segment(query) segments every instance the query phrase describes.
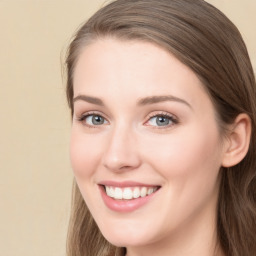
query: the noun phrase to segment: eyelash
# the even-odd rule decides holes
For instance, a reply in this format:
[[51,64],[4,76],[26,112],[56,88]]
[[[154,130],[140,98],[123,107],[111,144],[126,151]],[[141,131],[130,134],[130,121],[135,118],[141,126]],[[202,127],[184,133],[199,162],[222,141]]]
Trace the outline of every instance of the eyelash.
[[80,122],[84,124],[83,125],[87,126],[89,128],[97,128],[97,125],[88,125],[88,124],[84,122],[86,118],[88,118],[90,116],[97,116],[101,117],[105,120],[107,120],[106,118],[97,112],[89,112],[84,114],[83,114],[79,117],[76,119]]
[[[166,112],[160,112],[162,113],[157,113],[151,114],[147,117],[147,121],[143,124],[146,124],[153,118],[161,117],[166,118],[171,122],[171,124],[165,125],[161,127],[162,126],[153,126],[154,129],[163,129],[170,128],[170,127],[179,123],[177,117]],[[83,114],[77,118],[77,121],[81,122],[86,126],[89,128],[99,128],[96,126],[102,126],[100,125],[90,125],[84,122],[86,118],[87,118],[90,116],[97,116],[101,117],[105,120],[107,120],[103,115],[97,112],[90,112]],[[149,126],[151,125],[146,125]]]
[[148,118],[147,119],[146,123],[147,123],[153,118],[161,117],[166,118],[171,122],[171,124],[165,125],[161,127],[162,126],[152,126],[156,129],[165,129],[170,128],[170,127],[179,123],[178,118],[173,115],[166,112],[162,112],[160,113],[156,113],[150,114]]

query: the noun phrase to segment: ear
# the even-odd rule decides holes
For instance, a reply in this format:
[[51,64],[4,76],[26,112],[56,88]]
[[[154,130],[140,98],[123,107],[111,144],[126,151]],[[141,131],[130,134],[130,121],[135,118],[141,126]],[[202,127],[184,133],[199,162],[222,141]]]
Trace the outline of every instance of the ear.
[[226,143],[224,155],[222,161],[222,166],[225,167],[230,167],[235,165],[242,161],[243,159],[246,155],[247,154],[250,142],[251,132],[251,121],[250,117],[246,114],[242,113],[237,116],[234,122],[231,126],[231,127]]

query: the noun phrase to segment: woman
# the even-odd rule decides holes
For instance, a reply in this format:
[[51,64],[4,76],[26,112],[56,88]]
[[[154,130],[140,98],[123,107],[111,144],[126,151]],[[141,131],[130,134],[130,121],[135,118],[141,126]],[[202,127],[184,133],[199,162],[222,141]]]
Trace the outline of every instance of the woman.
[[72,211],[68,237],[68,256],[124,255],[131,256],[145,255],[248,256],[256,255],[256,197],[255,193],[256,181],[256,136],[255,132],[256,112],[256,87],[252,68],[245,45],[236,27],[218,10],[202,0],[117,0],[104,7],[95,14],[79,29],[69,48],[67,59],[67,96],[73,119],[70,150],[72,167],[75,176]]

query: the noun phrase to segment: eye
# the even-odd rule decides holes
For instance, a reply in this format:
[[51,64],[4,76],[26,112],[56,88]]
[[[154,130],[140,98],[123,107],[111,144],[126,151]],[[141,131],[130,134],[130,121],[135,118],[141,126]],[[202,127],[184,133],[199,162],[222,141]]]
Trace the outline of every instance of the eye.
[[155,115],[151,117],[150,117],[146,124],[147,125],[149,125],[157,127],[168,127],[178,123],[177,119],[172,116],[168,114],[157,114],[159,115]]
[[98,114],[85,114],[79,118],[78,117],[78,121],[80,121],[84,124],[90,127],[103,125],[108,123],[106,119],[100,115]]
[[90,115],[86,117],[85,120],[88,124],[93,125],[101,125],[105,123],[105,121],[103,117],[98,115]]

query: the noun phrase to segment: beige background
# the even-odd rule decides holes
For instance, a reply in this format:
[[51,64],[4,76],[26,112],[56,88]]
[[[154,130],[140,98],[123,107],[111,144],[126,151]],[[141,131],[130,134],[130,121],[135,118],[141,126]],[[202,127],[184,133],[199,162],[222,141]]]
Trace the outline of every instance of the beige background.
[[[69,162],[68,150],[70,121],[65,99],[64,85],[61,74],[61,62],[70,38],[77,26],[102,5],[104,1],[74,0],[0,0],[0,164],[0,254],[4,256],[65,256],[65,240],[69,211],[72,177],[72,173]],[[239,28],[247,44],[255,70],[256,68],[256,35],[255,31],[256,23],[256,0],[213,0],[209,1],[221,9]]]

